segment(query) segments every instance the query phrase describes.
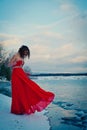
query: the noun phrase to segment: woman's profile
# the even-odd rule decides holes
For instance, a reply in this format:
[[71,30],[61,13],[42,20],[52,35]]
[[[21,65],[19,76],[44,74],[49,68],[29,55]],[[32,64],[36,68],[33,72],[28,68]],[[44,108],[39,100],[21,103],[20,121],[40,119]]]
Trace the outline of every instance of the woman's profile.
[[43,89],[37,84],[29,78],[22,68],[22,67],[24,64],[24,58],[27,57],[29,58],[30,56],[30,51],[28,47],[24,45],[20,47],[18,51],[11,59],[9,63],[9,66],[13,67],[12,68],[11,84],[12,88],[12,100],[11,109],[11,113],[18,114],[30,114],[35,112],[36,111],[42,111],[44,109],[53,101],[54,97],[54,93],[47,91],[46,91]]

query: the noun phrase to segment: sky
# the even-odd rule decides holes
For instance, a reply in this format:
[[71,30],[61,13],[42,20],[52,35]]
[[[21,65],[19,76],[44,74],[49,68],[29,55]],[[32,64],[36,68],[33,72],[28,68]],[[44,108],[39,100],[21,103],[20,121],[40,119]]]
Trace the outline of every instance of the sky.
[[0,44],[3,44],[4,47],[7,52],[14,52],[18,51],[18,50],[21,45],[25,45],[29,47],[30,48],[31,56],[29,60],[26,60],[26,65],[30,68],[32,72],[40,72],[67,73],[65,72],[74,73],[80,73],[87,72],[87,1],[85,0],[13,0],[15,1],[9,0],[0,0]]

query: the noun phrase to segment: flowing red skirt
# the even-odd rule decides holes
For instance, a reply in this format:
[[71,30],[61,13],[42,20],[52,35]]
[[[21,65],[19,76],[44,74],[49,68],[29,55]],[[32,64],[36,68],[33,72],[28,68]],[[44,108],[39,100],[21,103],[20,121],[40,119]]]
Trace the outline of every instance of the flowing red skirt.
[[23,70],[22,68],[14,68],[12,74],[12,100],[11,109],[11,113],[18,114],[30,114],[35,112],[36,111],[41,111],[47,107],[47,105],[48,105],[52,102],[54,98],[54,94],[52,92],[48,92],[46,91],[41,88],[40,87],[40,86],[30,79],[29,78]]

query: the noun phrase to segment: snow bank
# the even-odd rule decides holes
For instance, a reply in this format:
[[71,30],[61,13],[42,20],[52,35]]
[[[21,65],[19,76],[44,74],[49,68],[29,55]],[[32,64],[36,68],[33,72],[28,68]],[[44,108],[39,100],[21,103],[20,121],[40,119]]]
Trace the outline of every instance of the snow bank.
[[0,130],[48,130],[50,129],[49,122],[46,116],[44,115],[45,111],[39,113],[39,112],[34,113],[36,114],[26,115],[19,115],[11,114],[10,111],[11,102],[11,98],[8,97],[4,95],[0,94]]

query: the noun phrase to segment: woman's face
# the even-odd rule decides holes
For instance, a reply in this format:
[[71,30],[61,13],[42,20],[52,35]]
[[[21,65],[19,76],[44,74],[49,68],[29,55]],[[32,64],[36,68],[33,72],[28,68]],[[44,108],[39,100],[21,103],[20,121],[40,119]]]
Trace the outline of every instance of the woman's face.
[[28,51],[24,51],[24,56],[25,58],[28,54]]

